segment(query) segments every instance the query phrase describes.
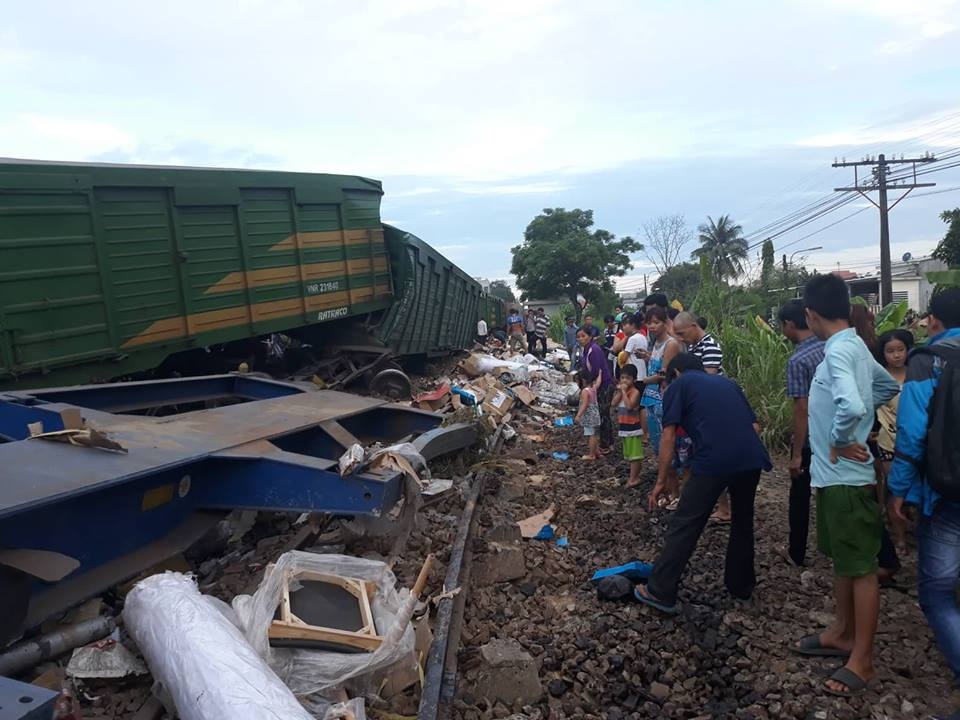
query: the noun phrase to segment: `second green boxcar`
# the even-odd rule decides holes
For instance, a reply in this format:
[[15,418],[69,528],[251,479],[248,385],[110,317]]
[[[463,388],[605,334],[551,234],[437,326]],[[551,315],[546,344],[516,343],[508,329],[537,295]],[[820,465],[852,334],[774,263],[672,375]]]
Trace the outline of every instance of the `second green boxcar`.
[[418,237],[399,229],[384,225],[385,236],[394,274],[396,301],[385,314],[378,331],[378,339],[401,355],[439,355],[471,346],[481,310],[482,288],[474,279]]

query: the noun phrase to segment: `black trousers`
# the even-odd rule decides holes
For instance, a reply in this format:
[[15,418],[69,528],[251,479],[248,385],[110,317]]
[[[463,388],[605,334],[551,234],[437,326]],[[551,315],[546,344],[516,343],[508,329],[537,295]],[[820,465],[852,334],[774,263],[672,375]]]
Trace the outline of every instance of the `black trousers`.
[[[541,336],[535,335],[534,347],[538,341],[542,347],[542,351],[541,356],[545,357],[547,350],[547,340],[546,336]],[[530,352],[536,354],[537,354],[532,346]]]
[[811,452],[810,447],[805,447],[802,452],[801,473],[796,479],[791,478],[791,484],[789,494],[789,537],[788,550],[790,558],[798,565],[804,565],[808,541],[811,492],[811,478],[810,474]]
[[731,594],[742,599],[750,597],[756,583],[754,563],[754,501],[760,475],[760,469],[730,475],[707,476],[694,473],[683,488],[678,508],[671,518],[663,549],[655,561],[648,588],[655,597],[669,604],[676,602],[680,579],[719,497],[726,489],[730,499],[732,518],[725,562],[724,582]]
[[535,354],[536,338],[535,332],[530,332],[526,332],[527,346],[527,351],[531,354]]

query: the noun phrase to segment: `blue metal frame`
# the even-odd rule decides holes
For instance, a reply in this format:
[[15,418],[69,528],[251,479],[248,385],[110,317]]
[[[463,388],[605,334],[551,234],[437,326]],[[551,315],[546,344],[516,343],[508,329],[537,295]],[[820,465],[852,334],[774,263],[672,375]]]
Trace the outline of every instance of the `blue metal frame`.
[[[337,392],[306,392],[298,385],[231,375],[182,380],[132,383],[0,394],[0,433],[18,440],[0,445],[0,468],[17,468],[0,474],[0,549],[51,550],[77,559],[81,566],[59,584],[36,580],[28,623],[82,599],[76,593],[92,594],[89,587],[68,592],[62,600],[55,596],[58,585],[75,589],[84,574],[101,569],[168,536],[199,512],[236,509],[319,511],[345,515],[377,514],[392,506],[401,495],[401,473],[363,470],[341,479],[336,462],[351,434],[362,442],[391,442],[438,428],[439,415]],[[61,412],[72,407],[65,400],[85,402],[79,409],[84,421],[127,448],[123,454],[28,437],[27,423],[41,421],[45,432],[63,428]],[[113,414],[103,410],[192,403],[213,398],[251,401],[164,417]],[[339,441],[323,425],[338,422]],[[98,582],[118,582],[124,578],[112,576]]]

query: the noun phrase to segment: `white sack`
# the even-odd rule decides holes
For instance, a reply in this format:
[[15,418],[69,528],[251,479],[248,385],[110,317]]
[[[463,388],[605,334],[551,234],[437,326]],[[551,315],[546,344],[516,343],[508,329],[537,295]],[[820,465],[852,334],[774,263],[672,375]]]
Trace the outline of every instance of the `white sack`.
[[138,583],[127,596],[122,616],[126,628],[143,654],[152,673],[160,688],[155,690],[160,697],[169,695],[181,720],[223,720],[227,718],[243,718],[247,720],[312,720],[310,715],[229,620],[219,600],[201,594],[194,582],[183,574],[168,572],[149,577]]

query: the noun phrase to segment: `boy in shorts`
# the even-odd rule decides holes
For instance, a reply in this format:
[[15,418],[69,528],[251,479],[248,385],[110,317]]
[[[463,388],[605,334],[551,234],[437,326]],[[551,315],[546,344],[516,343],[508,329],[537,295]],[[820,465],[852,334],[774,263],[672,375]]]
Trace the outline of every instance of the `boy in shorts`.
[[873,663],[873,643],[879,614],[878,555],[883,525],[874,489],[875,475],[873,460],[866,444],[874,419],[875,408],[891,399],[899,390],[898,384],[876,361],[849,322],[850,304],[847,286],[839,277],[830,274],[814,276],[805,286],[804,301],[807,326],[820,339],[826,341],[824,359],[816,369],[808,398],[809,437],[812,453],[811,484],[816,490],[817,548],[833,560],[836,619],[827,630],[804,637],[791,648],[800,655],[848,657],[845,664],[827,680],[822,689],[831,694],[845,697],[861,694],[876,674]]
[[610,404],[617,406],[618,436],[622,439],[624,459],[630,462],[630,471],[627,487],[636,487],[640,482],[640,467],[643,456],[643,432],[641,424],[641,410],[640,405],[641,393],[636,386],[638,375],[637,368],[629,363],[622,368],[619,383]]

